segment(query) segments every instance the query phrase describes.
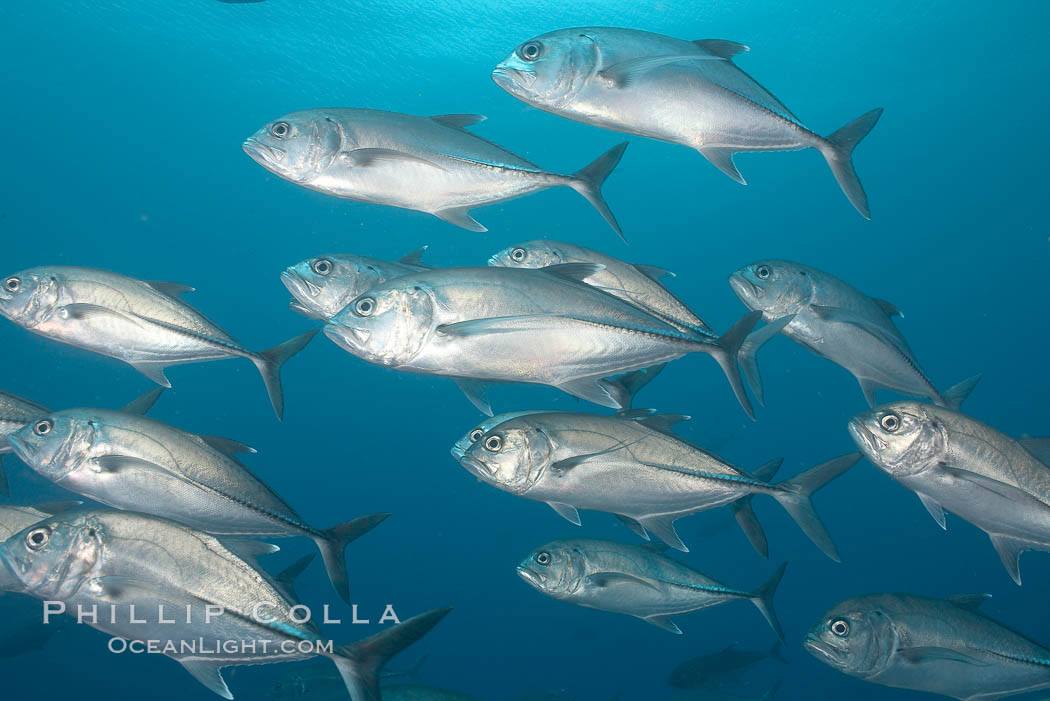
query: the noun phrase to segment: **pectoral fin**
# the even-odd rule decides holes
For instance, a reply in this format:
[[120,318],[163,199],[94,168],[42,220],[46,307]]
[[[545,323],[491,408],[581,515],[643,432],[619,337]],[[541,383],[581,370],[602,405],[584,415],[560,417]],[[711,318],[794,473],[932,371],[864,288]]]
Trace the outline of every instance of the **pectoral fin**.
[[899,648],[896,653],[906,661],[912,664],[918,664],[935,661],[949,661],[978,666],[989,666],[989,662],[983,661],[958,650],[947,648],[927,646],[929,647],[919,647]]
[[426,165],[444,171],[444,167],[439,164],[416,155],[396,150],[380,148],[363,148],[345,152],[340,155],[354,167],[370,167],[378,164],[389,163],[409,163]]
[[630,574],[619,572],[596,572],[584,578],[588,583],[601,588],[622,584],[634,586],[640,586],[658,591],[658,587],[651,581]]
[[487,397],[487,391],[494,383],[468,378],[453,378],[457,385],[468,399],[479,411],[488,416],[493,416],[493,411]]
[[604,80],[613,87],[621,89],[628,87],[639,78],[649,72],[663,66],[671,64],[710,60],[721,60],[720,56],[709,56],[693,54],[670,55],[643,57],[624,61],[611,65],[597,73],[598,77]]
[[809,309],[815,313],[819,318],[827,322],[847,324],[858,328],[905,353],[909,354],[901,339],[894,336],[889,330],[853,311],[839,307],[816,305],[809,305]]
[[664,615],[643,618],[643,620],[664,630],[681,636],[682,632],[678,627],[671,619],[670,616]]
[[578,512],[576,508],[568,504],[557,502],[547,502],[549,506],[565,519],[578,526],[581,526],[581,520]]
[[93,461],[100,471],[114,474],[129,470],[162,471],[168,472],[166,467],[136,457],[116,455],[107,455],[97,458]]
[[226,699],[234,698],[221,674],[223,666],[220,662],[198,659],[179,659],[180,664],[198,681],[214,693]]
[[114,603],[135,602],[135,600],[158,600],[165,601],[166,597],[161,596],[160,588],[156,583],[117,575],[111,575],[93,579],[90,584],[99,590],[101,598]]
[[916,494],[924,506],[937,523],[942,529],[946,530],[946,523],[944,511],[940,504],[931,497],[922,493],[916,492]]
[[68,319],[81,321],[94,319],[99,320],[107,319],[133,323],[137,325],[141,325],[135,317],[106,307],[87,303],[73,303],[60,308]]
[[452,207],[433,212],[433,215],[449,223],[464,229],[475,232],[486,232],[487,228],[470,216],[468,207]]

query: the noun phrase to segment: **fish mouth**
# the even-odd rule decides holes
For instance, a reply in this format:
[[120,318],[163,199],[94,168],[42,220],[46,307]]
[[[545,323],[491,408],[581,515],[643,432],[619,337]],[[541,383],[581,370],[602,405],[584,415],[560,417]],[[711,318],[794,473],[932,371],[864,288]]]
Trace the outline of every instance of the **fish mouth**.
[[491,266],[506,267],[499,257],[495,255],[492,256],[487,259],[487,265]]
[[542,579],[535,573],[526,567],[519,565],[516,569],[518,575],[528,583],[536,588],[540,588],[542,584]]
[[[480,479],[491,482],[495,480],[495,472],[482,462],[464,452],[458,458],[463,467]],[[457,448],[453,448],[454,453]]]
[[535,73],[513,68],[503,65],[499,65],[492,71],[491,76],[492,80],[498,85],[509,92],[514,88],[530,88],[536,79]]
[[280,278],[282,282],[291,294],[297,298],[302,298],[303,296],[318,297],[321,292],[321,288],[314,284],[291,269],[287,269],[280,274]]
[[13,434],[8,436],[8,441],[16,455],[25,462],[29,462],[28,458],[31,457],[29,446],[24,440],[16,435]]
[[349,352],[354,353],[362,349],[372,335],[371,330],[352,328],[330,323],[324,327],[324,334],[335,343]]
[[847,428],[854,441],[863,452],[870,456],[877,456],[880,447],[876,437],[857,419],[855,418],[848,421]]
[[247,155],[260,164],[279,164],[285,157],[286,151],[263,144],[253,137],[249,137],[242,145],[242,149]]
[[757,300],[763,296],[763,290],[748,280],[739,273],[733,273],[729,278],[729,283],[731,287],[740,299],[746,303],[748,299],[753,299]]
[[811,633],[806,636],[803,642],[803,647],[812,655],[819,660],[824,662],[830,666],[840,668],[845,666],[839,655],[839,651],[825,643]]

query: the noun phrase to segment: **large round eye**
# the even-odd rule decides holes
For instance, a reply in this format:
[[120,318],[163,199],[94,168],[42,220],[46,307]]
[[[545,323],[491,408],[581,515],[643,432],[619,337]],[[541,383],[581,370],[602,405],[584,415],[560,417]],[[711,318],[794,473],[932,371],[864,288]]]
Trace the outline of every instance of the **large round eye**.
[[25,539],[26,545],[30,550],[39,550],[47,544],[50,538],[51,532],[49,528],[45,527],[38,527],[28,532]]
[[542,566],[546,566],[550,564],[551,560],[550,554],[546,552],[541,552],[535,556],[536,563]]
[[484,430],[477,428],[470,432],[469,436],[470,442],[474,443],[478,442],[484,435]]
[[355,305],[355,312],[360,316],[365,317],[369,316],[374,312],[376,304],[374,299],[370,297],[364,297],[357,301]]
[[758,278],[764,280],[769,278],[772,272],[770,267],[766,265],[761,265],[756,269],[755,273]]
[[54,422],[49,419],[43,419],[35,423],[33,427],[33,432],[39,436],[44,436],[49,433],[50,433],[54,426]]
[[880,421],[882,428],[888,432],[895,432],[900,426],[900,419],[896,414],[890,413],[885,415],[884,415]]
[[499,451],[502,446],[502,440],[500,436],[496,435],[492,435],[487,438],[484,443],[485,449],[494,453]]
[[9,292],[18,292],[21,287],[21,280],[17,276],[13,276],[6,279],[3,284],[5,289]]
[[530,41],[520,47],[518,52],[520,57],[524,60],[530,62],[535,61],[539,56],[543,46],[538,42]]
[[837,619],[830,622],[829,627],[832,633],[838,637],[846,637],[849,633],[850,627],[848,621],[844,619]]
[[511,254],[510,258],[516,262],[521,262],[525,260],[527,256],[527,251],[523,248],[514,248]]
[[289,134],[290,128],[289,124],[285,122],[275,122],[270,128],[270,132],[275,138],[282,139]]
[[331,271],[333,267],[331,261],[324,259],[318,259],[312,264],[312,269],[316,274],[324,276],[328,275]]

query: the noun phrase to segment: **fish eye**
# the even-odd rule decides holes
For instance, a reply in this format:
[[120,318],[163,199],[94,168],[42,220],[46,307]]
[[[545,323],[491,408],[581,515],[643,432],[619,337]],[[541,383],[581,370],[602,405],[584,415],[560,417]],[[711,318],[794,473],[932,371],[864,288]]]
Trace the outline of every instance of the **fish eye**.
[[895,414],[889,413],[881,417],[880,424],[885,431],[893,433],[900,427],[900,418]]
[[536,60],[539,56],[543,46],[538,42],[530,41],[520,47],[518,52],[520,57],[526,61],[531,62]]
[[49,419],[44,419],[35,423],[33,427],[33,432],[39,436],[44,436],[51,432],[55,424]]
[[318,259],[312,264],[312,269],[316,274],[324,276],[328,275],[331,271],[333,266],[330,260],[324,259]]
[[764,280],[769,278],[772,272],[770,267],[766,265],[761,265],[756,269],[755,273],[758,278]]
[[550,564],[551,560],[550,554],[546,552],[542,552],[537,554],[535,558],[536,563],[542,566],[546,566]]
[[289,134],[290,128],[289,124],[286,122],[276,122],[270,127],[270,132],[275,138],[282,139]]
[[829,629],[834,635],[841,638],[846,637],[849,633],[850,627],[848,621],[844,619],[835,619],[829,623]]
[[484,430],[477,428],[469,433],[469,438],[472,443],[475,443],[481,439],[484,434]]
[[11,276],[4,281],[4,288],[8,291],[13,293],[18,292],[21,287],[21,280],[16,276]]
[[485,449],[492,453],[498,452],[501,448],[503,443],[501,437],[497,435],[492,435],[485,440],[484,445]]
[[364,297],[355,303],[355,312],[360,316],[365,317],[369,316],[374,312],[376,304],[374,299],[370,297]]
[[47,544],[50,538],[51,530],[47,527],[40,527],[32,530],[27,533],[25,541],[28,548],[35,551],[39,550]]
[[523,248],[514,248],[511,253],[511,257],[513,261],[520,262],[524,261],[527,256],[527,251]]

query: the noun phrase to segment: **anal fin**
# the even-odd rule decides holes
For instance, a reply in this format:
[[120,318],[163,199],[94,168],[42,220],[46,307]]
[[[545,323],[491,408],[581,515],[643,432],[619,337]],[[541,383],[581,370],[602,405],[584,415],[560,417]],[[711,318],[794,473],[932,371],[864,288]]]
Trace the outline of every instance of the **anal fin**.
[[578,526],[582,524],[578,511],[576,508],[568,504],[557,502],[547,502],[549,506],[565,519]]
[[180,664],[198,681],[212,692],[226,699],[234,698],[221,674],[223,665],[218,662],[201,659],[179,659]]
[[486,232],[487,228],[474,219],[469,213],[469,209],[465,207],[453,207],[432,212],[433,215],[449,223],[464,229],[475,232]]
[[698,149],[700,153],[716,167],[731,178],[742,185],[747,185],[746,181],[737,168],[733,160],[733,156],[738,152],[730,148],[710,146],[711,147],[702,147]]
[[672,547],[682,552],[689,552],[689,550],[681,540],[675,529],[673,516],[655,516],[653,517],[638,519],[639,524],[658,538]]
[[937,523],[942,529],[946,530],[946,523],[944,511],[940,504],[931,497],[916,491],[916,494],[924,506]]

